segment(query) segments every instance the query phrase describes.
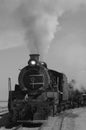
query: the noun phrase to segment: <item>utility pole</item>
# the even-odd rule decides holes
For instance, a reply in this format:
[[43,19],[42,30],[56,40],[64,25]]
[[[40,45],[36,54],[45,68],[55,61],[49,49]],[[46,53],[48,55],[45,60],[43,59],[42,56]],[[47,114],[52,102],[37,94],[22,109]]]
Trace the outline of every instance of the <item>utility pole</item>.
[[11,91],[11,78],[9,76],[8,81],[8,92]]

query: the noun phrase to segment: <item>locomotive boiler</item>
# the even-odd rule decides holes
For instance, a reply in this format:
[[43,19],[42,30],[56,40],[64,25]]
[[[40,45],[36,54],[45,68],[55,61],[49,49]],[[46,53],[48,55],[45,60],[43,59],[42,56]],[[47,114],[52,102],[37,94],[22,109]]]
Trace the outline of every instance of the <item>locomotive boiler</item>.
[[47,68],[47,64],[45,62],[41,62],[39,59],[39,54],[31,54],[28,63],[28,65],[26,66],[20,71],[18,79],[18,84],[15,85],[15,89],[13,90],[9,89],[8,107],[10,117],[9,119],[11,122],[24,121],[28,120],[34,122],[38,120],[44,120],[50,115],[54,116],[58,110],[59,107],[61,103],[67,101],[68,99],[68,91],[67,78],[64,74]]

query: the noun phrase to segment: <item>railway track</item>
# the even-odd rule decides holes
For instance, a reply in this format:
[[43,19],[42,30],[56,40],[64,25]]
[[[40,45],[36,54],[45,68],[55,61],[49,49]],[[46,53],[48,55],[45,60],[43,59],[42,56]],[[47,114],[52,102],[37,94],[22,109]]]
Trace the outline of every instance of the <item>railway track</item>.
[[21,124],[17,126],[12,128],[8,129],[4,127],[3,126],[0,130],[42,130],[42,126],[38,127],[30,127],[32,128],[27,127],[23,127],[23,125]]
[[19,125],[11,129],[12,130],[18,130],[22,128],[22,124]]
[[[50,117],[48,121],[48,122],[45,123],[39,127],[34,127],[28,128],[30,127],[25,127],[21,124],[15,127],[9,129],[10,130],[63,130],[61,129],[62,127],[63,120],[62,117],[59,121],[57,118],[58,117]],[[8,130],[7,128],[3,127],[0,129],[1,130]],[[60,124],[58,126],[55,124]]]
[[3,130],[3,129],[4,128],[4,130],[6,130],[10,129],[8,130],[48,130],[46,129],[51,130],[52,130],[53,126],[54,123],[57,117],[49,117],[49,119],[44,122],[41,126],[32,127],[31,125],[31,127],[27,127],[22,124],[20,124],[17,126],[11,128],[7,128],[3,127],[0,129],[1,130]]
[[8,113],[8,110],[7,109],[3,109],[1,110],[0,111],[0,119],[4,114]]
[[[22,123],[15,127],[8,129],[10,130],[63,130],[64,128],[64,120],[66,116],[72,113],[72,110],[67,111],[63,112],[60,114],[58,114],[54,117],[49,117],[48,120],[46,120],[40,127],[36,126],[38,127],[27,127],[22,124],[24,123]],[[7,130],[5,127],[4,130],[6,130]],[[0,129],[1,130],[3,130],[3,129]]]
[[62,130],[63,122],[64,121],[64,117],[62,117],[60,124],[59,130]]
[[6,113],[8,113],[7,101],[0,101],[0,116],[1,116]]
[[[52,128],[48,130],[64,130],[64,122],[66,117],[72,113],[72,109],[70,110],[62,112],[60,115],[57,115],[57,118],[54,123]],[[45,130],[47,130],[46,128]]]

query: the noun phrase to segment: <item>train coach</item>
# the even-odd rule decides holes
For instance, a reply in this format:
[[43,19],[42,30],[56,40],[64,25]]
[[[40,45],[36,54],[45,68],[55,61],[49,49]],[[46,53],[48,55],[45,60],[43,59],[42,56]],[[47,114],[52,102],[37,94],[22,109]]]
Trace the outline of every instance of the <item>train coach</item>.
[[[18,84],[16,84],[14,90],[11,90],[10,84],[9,86],[10,90],[9,88],[8,108],[9,112],[9,119],[11,122],[26,121],[28,120],[34,122],[38,120],[44,120],[50,115],[54,116],[57,112],[57,111],[61,110],[61,105],[68,101],[68,87],[67,78],[65,74],[61,73],[51,69],[47,68],[47,64],[45,62],[41,62],[39,59],[39,54],[31,54],[28,63],[29,64],[22,69],[21,70],[18,77]],[[63,106],[65,107],[64,104]]]

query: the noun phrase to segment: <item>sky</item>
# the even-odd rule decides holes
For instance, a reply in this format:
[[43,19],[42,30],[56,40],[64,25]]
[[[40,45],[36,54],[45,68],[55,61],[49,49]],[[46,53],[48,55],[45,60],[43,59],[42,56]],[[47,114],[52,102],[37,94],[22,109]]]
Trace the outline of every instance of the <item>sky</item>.
[[85,0],[68,0],[50,0],[45,0],[11,0],[0,0],[0,100],[7,100],[8,96],[8,77],[11,77],[12,87],[13,90],[14,86],[18,81],[18,75],[20,71],[19,69],[23,68],[28,62],[30,53],[40,53],[41,57],[40,60],[45,60],[47,63],[49,68],[51,68],[58,71],[66,74],[68,78],[68,82],[69,81],[74,78],[77,82],[77,88],[79,88],[83,85],[86,89],[86,33],[86,4]]

